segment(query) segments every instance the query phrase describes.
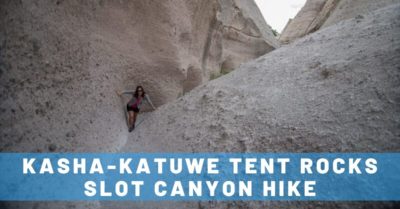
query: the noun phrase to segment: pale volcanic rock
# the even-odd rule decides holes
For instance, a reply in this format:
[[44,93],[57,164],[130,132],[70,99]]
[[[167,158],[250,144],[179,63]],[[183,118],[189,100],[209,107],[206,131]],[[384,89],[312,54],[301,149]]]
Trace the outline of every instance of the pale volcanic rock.
[[311,24],[318,15],[328,0],[308,0],[301,10],[299,12],[294,19],[291,19],[282,32],[279,38],[279,40],[283,43],[289,43],[290,41],[303,36],[307,34],[308,30],[308,26],[311,25]]
[[398,121],[399,110],[398,102],[399,97],[400,39],[400,13],[399,4],[377,11],[361,20],[353,19],[324,29],[245,64],[229,74],[200,86],[174,102],[167,103],[151,114],[131,137],[124,149],[135,151],[164,151],[168,152],[191,151],[266,151],[283,152],[294,151],[298,152],[309,151],[395,151],[400,150]]
[[279,47],[279,42],[275,39],[270,27],[265,22],[262,15],[254,1],[230,0],[219,0],[221,10],[217,15],[218,20],[222,25],[222,51],[221,58],[222,56],[221,70],[228,72],[233,70],[245,61],[254,59],[278,47]]
[[[116,151],[124,144],[128,135],[123,112],[127,98],[119,99],[114,91],[125,89],[132,89],[139,84],[143,85],[155,105],[159,106],[175,99],[199,85],[209,80],[211,74],[220,73],[222,65],[229,63],[232,69],[243,62],[260,56],[278,47],[278,43],[253,1],[220,0],[206,1],[186,1],[182,0],[162,1],[137,0],[133,1],[113,1],[95,0],[82,2],[77,0],[63,1],[1,1],[0,14],[1,73],[0,134],[2,138],[0,149],[4,151],[55,152]],[[228,30],[234,27],[234,33]],[[145,105],[144,111],[149,110]]]
[[[134,87],[139,84],[143,85],[156,107],[174,100],[195,87],[209,80],[212,73],[219,73],[224,62],[232,63],[232,68],[247,60],[255,58],[276,48],[279,44],[252,1],[180,0],[159,1],[143,0],[90,0],[86,1],[74,0],[26,0],[22,1],[2,0],[0,6],[0,148],[1,152],[117,152],[125,145],[129,135],[127,130],[124,112],[127,96],[121,99],[116,95],[115,91]],[[21,202],[19,203],[5,203],[7,208],[98,208],[100,203]],[[231,33],[224,30],[232,26],[236,27],[237,38],[230,38]],[[233,47],[234,43],[243,47],[243,51]],[[227,56],[228,52],[232,52],[237,56]],[[243,23],[242,25],[233,25],[235,21]],[[145,105],[143,111],[150,110]],[[221,22],[223,17],[226,22]]]
[[286,44],[296,39],[318,30],[321,28],[335,24],[347,19],[364,16],[380,8],[397,3],[400,3],[400,0],[378,0],[380,1],[372,0],[308,0],[303,8],[299,12],[294,19],[289,21],[279,38],[282,43]]
[[[316,152],[400,152],[400,3],[377,11],[360,19],[351,19],[323,29],[243,65],[229,74],[198,87],[176,101],[164,105],[150,115],[130,138],[122,151],[127,152]],[[198,208],[360,208],[396,208],[397,203],[384,202],[246,202],[222,203],[217,204],[202,202]],[[186,204],[179,208],[190,208]],[[103,208],[111,208],[107,203]],[[150,208],[142,204],[140,208]]]
[[335,8],[324,23],[322,27],[326,27],[337,23],[343,20],[356,17],[359,16],[364,16],[369,14],[380,8],[390,5],[398,3],[400,3],[400,0],[340,0]]
[[[234,5],[235,1],[199,1],[188,3],[182,0],[160,1],[84,1],[70,0],[66,1],[1,1],[0,13],[1,35],[0,73],[1,87],[0,119],[1,149],[5,152],[253,152],[400,152],[400,98],[400,39],[400,9],[397,5],[332,25],[239,67],[234,71],[208,83],[204,83],[212,72],[229,58],[240,53],[256,56],[262,50],[250,53],[237,51],[233,43],[242,44],[243,40],[250,39],[252,44],[268,39],[256,20],[250,21],[251,16],[236,2],[241,14],[223,17],[223,4]],[[396,207],[391,203],[323,202],[247,202],[149,202],[36,202],[0,203],[1,208],[165,208],[313,208],[383,208]],[[149,114],[146,120],[132,133],[128,134],[122,109],[125,104],[113,91],[137,84],[140,80],[159,109]],[[226,26],[236,27],[238,35],[225,30]],[[224,48],[224,39],[228,43],[231,48]],[[267,45],[277,45],[271,39]]]

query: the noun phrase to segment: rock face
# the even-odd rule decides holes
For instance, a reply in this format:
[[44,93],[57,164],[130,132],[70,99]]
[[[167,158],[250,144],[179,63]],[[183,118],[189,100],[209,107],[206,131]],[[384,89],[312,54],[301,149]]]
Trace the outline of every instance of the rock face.
[[[0,1],[0,41],[1,51],[0,64],[1,94],[0,113],[1,138],[0,149],[4,151],[56,152],[75,151],[116,151],[125,142],[127,135],[125,129],[122,109],[125,102],[116,97],[115,90],[132,88],[141,83],[156,105],[161,105],[174,99],[209,79],[211,74],[219,73],[222,67],[232,69],[242,62],[259,56],[272,50],[279,45],[253,1],[224,0],[206,1],[191,1],[177,0],[157,2],[144,0],[126,1],[114,1],[94,0],[82,2],[77,0],[61,1]],[[108,141],[111,137],[116,141]]]
[[328,0],[308,0],[306,3],[294,19],[291,19],[282,32],[279,38],[279,40],[283,43],[289,43],[289,40],[290,41],[308,34],[308,27],[318,15],[319,13],[322,9],[327,1]]
[[294,19],[289,21],[282,33],[279,39],[282,43],[286,44],[296,39],[316,31],[321,28],[326,27],[344,20],[361,15],[365,15],[377,9],[400,2],[400,0],[382,0],[378,1],[372,0],[308,0],[305,5],[296,16]]
[[[23,1],[1,0],[0,8],[0,151],[15,152],[116,152],[125,144],[128,137],[123,109],[126,104],[126,98],[118,98],[115,91],[142,85],[157,106],[173,100],[200,84],[209,80],[211,74],[219,73],[222,67],[232,69],[243,61],[257,57],[279,46],[253,1],[224,0],[196,1],[179,0],[161,1],[139,0],[90,0],[86,1],[74,0],[63,0]],[[99,203],[81,204],[47,203],[24,203],[12,204],[9,208],[99,208]]]
[[[222,62],[220,68],[222,71],[227,72],[231,71],[237,67],[242,63],[249,60],[254,59],[280,46],[274,37],[269,26],[265,22],[261,13],[253,1],[233,0],[219,0],[220,6],[220,11],[217,15],[217,19],[221,23],[223,40],[222,38]],[[219,73],[218,71],[213,73]]]
[[131,146],[132,151],[164,151],[168,152],[189,151],[263,151],[280,152],[335,151],[339,152],[352,151],[400,151],[399,131],[398,126],[400,122],[397,117],[400,113],[399,99],[400,69],[400,12],[398,4],[391,7],[377,11],[372,15],[351,19],[319,31],[292,44],[280,48],[242,66],[234,72],[196,88],[176,101],[164,105],[150,116],[132,136]]
[[338,1],[336,9],[333,10],[327,19],[324,23],[322,27],[326,27],[346,19],[352,18],[357,16],[358,15],[366,15],[376,10],[376,9],[384,7],[392,4],[399,3],[400,3],[400,0],[381,0],[377,1],[369,0],[341,0],[339,1]]
[[[359,18],[354,18],[321,30],[248,63],[229,74],[198,87],[176,101],[164,105],[150,115],[134,133],[124,148],[123,152],[396,152],[400,151],[400,5],[398,4]],[[199,208],[363,208],[396,208],[393,203],[313,202],[245,202],[236,204],[213,204],[201,203]]]
[[[128,134],[122,109],[124,104],[113,92],[140,81],[158,106],[174,99],[181,93],[203,82],[217,60],[230,64],[225,59],[239,53],[233,44],[247,39],[257,42],[268,38],[259,38],[256,32],[267,33],[261,28],[253,29],[258,23],[237,6],[242,13],[223,18],[224,6],[237,1],[161,1],[83,1],[1,1],[0,11],[1,75],[0,131],[2,151],[48,152],[110,152],[114,151],[133,152],[215,151],[280,152],[371,152],[400,151],[400,104],[400,15],[400,9],[398,5],[326,28],[247,64],[229,74],[194,89],[176,101],[164,105],[154,112],[132,133]],[[201,203],[191,202],[131,203],[99,202],[77,203],[49,202],[0,203],[1,208],[125,208],[132,203],[132,208],[301,208],[319,207],[324,208],[359,208],[362,203],[275,202]],[[372,203],[365,208],[381,208],[396,207],[390,203]],[[229,23],[242,31],[229,30]],[[232,47],[224,49],[224,43],[228,43]],[[237,31],[238,36],[230,39]]]

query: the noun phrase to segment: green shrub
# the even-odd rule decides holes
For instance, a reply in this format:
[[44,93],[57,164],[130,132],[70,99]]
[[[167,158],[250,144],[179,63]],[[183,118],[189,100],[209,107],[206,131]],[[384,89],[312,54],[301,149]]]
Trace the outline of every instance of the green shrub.
[[218,78],[229,73],[230,71],[231,70],[222,68],[219,72],[215,73],[211,73],[210,76],[210,80],[213,80]]

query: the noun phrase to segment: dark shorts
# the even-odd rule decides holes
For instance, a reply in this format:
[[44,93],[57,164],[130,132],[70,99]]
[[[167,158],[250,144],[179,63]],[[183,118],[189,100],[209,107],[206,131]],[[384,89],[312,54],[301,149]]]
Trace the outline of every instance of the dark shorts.
[[128,105],[127,106],[127,110],[128,112],[131,111],[138,113],[140,110],[140,109],[136,107],[132,107]]

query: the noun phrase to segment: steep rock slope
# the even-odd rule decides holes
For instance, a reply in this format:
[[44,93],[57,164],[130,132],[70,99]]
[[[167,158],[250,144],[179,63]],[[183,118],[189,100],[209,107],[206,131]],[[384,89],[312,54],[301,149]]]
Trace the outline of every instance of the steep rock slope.
[[267,52],[271,51],[275,48],[279,47],[279,43],[274,37],[269,26],[265,22],[261,13],[256,5],[253,1],[233,0],[219,0],[220,6],[220,11],[217,15],[217,20],[221,23],[223,39],[221,43],[222,47],[221,59],[222,61],[220,67],[215,69],[227,72],[231,71],[242,63],[249,60],[257,58]]
[[[399,29],[400,15],[398,7],[378,11],[372,16],[367,16],[362,19],[355,18],[317,32],[290,45],[283,47],[244,65],[227,75],[196,88],[189,94],[163,106],[146,120],[132,137],[133,150],[152,151],[320,151],[389,151],[399,150],[399,120],[395,116],[399,114],[399,87],[400,48]],[[145,143],[138,146],[136,141]],[[187,145],[193,145],[191,150]]]
[[[76,20],[76,14],[70,14],[70,20],[55,14],[68,13],[49,6],[49,10],[42,13],[27,12],[27,16],[34,14],[47,17],[50,13],[58,21],[32,25],[36,18],[19,19],[17,12],[8,11],[11,17],[0,21],[15,21],[20,25],[26,20],[28,25],[18,29],[9,29],[17,36],[1,36],[2,91],[1,130],[3,151],[145,151],[165,152],[170,151],[283,151],[399,151],[399,79],[400,45],[399,6],[378,11],[374,15],[349,20],[327,28],[247,64],[228,75],[197,88],[175,102],[164,105],[155,112],[130,136],[130,140],[125,144],[126,133],[122,111],[116,113],[122,105],[114,94],[114,88],[121,88],[137,74],[129,73],[131,67],[138,63],[160,58],[159,68],[173,59],[167,55],[171,45],[166,44],[163,49],[167,52],[149,57],[132,53],[136,48],[117,38],[107,39],[102,36],[125,36],[114,32],[120,21],[112,22],[109,33],[94,34],[85,28],[92,17]],[[203,203],[162,203],[135,203],[132,208],[263,208],[267,207],[276,208],[309,208],[313,205],[323,208],[327,206],[352,208],[360,207],[359,203],[257,202],[207,204]],[[63,203],[57,202],[35,203],[3,203],[4,208],[126,208],[127,203]],[[121,4],[125,1],[117,1],[115,10],[117,15],[125,15],[120,12],[132,7]],[[103,16],[99,24],[107,24],[115,15]],[[121,68],[107,61],[113,58],[120,58]],[[146,23],[150,24],[159,21],[159,12]],[[391,204],[375,203],[373,207],[389,208]],[[71,7],[79,10],[80,5],[73,1],[68,1]],[[64,30],[41,32],[44,28],[60,28]],[[86,42],[82,40],[93,36],[101,38]],[[14,57],[21,58],[18,63],[8,62]],[[150,0],[140,9],[145,11],[146,6],[153,6]],[[153,38],[140,43],[153,44]],[[167,7],[158,4],[160,10],[165,12]],[[33,27],[33,32],[28,34],[25,28]],[[64,44],[57,44],[55,37],[60,38]],[[29,5],[32,10],[39,9],[34,5]],[[93,48],[86,49],[85,44],[90,44]],[[86,1],[89,6],[96,1]],[[189,14],[198,10],[193,7]],[[31,57],[39,61],[28,61]],[[60,57],[52,54],[63,53]],[[106,49],[115,53],[105,53]],[[168,71],[160,71],[159,76]],[[157,27],[154,33],[163,28]],[[75,68],[84,70],[75,72]],[[176,81],[172,79],[165,83]]]
[[16,1],[6,0],[0,2],[0,94],[1,98],[0,107],[0,150],[7,151],[56,152],[75,151],[116,151],[125,141],[127,137],[122,109],[126,100],[119,100],[114,91],[142,84],[157,106],[172,100],[209,79],[211,73],[219,73],[223,64],[233,67],[248,59],[257,57],[279,46],[255,5],[253,1],[222,0],[206,1],[185,1],[181,0],[163,1],[134,0],[110,1],[99,0],[83,1],[74,0]]
[[358,15],[366,15],[380,8],[393,4],[399,3],[400,1],[398,0],[381,0],[377,1],[367,0],[340,0],[337,5],[337,6],[331,13],[324,23],[322,27],[326,27],[346,19],[352,18],[357,16]]
[[308,28],[309,26],[318,15],[319,13],[322,9],[327,1],[328,0],[308,0],[301,10],[299,12],[294,19],[290,19],[289,21],[282,32],[279,38],[279,40],[283,43],[289,43],[290,41],[303,36],[307,34],[308,32]]
[[[244,60],[257,57],[279,46],[278,42],[274,37],[259,13],[246,10],[250,8],[255,9],[255,3],[251,1],[196,0],[192,1],[177,0],[163,1],[137,0],[122,0],[118,1],[106,0],[59,0],[28,1],[1,0],[0,6],[0,152],[114,152],[120,150],[128,138],[125,117],[123,110],[127,98],[119,99],[114,92],[125,88],[133,88],[138,84],[142,84],[154,102],[158,106],[170,101],[209,79],[211,73],[219,73],[223,63],[233,63],[232,68]],[[0,208],[100,208],[99,202],[80,203],[49,202],[0,203]],[[241,52],[236,48],[229,48],[233,43],[244,47]],[[233,32],[224,30],[232,27],[236,28]],[[236,62],[237,56],[246,58]]]
[[[355,18],[324,29],[248,63],[227,75],[196,88],[188,94],[174,102],[162,106],[147,119],[132,135],[123,151],[128,152],[396,152],[400,150],[400,4],[377,11],[361,19]],[[235,204],[201,204],[203,208],[289,208],[310,208],[314,207],[327,208],[358,208],[364,206],[370,208],[389,208],[395,206],[391,203],[355,203],[265,202],[261,203],[247,202]]]
[[305,5],[296,16],[294,19],[289,21],[279,38],[282,43],[288,43],[296,39],[318,30],[321,28],[326,27],[344,20],[358,16],[366,15],[377,9],[400,2],[399,0],[382,0],[378,1],[372,0],[308,0]]

